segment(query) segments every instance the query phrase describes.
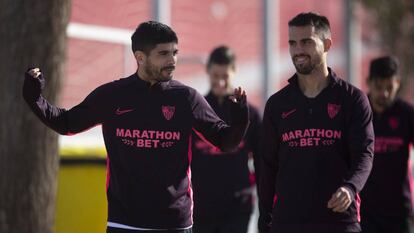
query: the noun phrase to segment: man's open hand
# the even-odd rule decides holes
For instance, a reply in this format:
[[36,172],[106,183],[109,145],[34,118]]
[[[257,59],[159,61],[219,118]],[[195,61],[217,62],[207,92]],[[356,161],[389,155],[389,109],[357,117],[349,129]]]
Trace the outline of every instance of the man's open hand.
[[240,87],[239,87],[235,89],[233,95],[232,94],[229,98],[235,103],[241,103],[246,101],[246,94],[245,90],[244,90]]

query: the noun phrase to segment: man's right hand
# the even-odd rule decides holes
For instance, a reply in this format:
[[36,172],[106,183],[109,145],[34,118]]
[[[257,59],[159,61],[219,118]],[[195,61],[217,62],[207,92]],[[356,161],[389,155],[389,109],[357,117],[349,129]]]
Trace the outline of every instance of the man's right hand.
[[33,78],[39,78],[41,74],[41,72],[39,68],[33,68],[27,71],[28,76],[29,75]]
[[41,72],[40,68],[36,67],[32,68],[30,66],[25,73],[25,79],[23,87],[23,96],[26,101],[30,101],[37,100],[41,94],[41,93],[45,86],[45,81],[43,78],[42,72]]

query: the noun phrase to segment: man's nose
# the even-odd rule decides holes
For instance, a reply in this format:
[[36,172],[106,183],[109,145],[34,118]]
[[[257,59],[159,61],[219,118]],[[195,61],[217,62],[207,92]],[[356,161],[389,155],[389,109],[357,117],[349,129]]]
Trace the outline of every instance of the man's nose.
[[169,65],[175,65],[177,62],[177,56],[175,55],[171,55],[170,57],[169,55],[168,64]]

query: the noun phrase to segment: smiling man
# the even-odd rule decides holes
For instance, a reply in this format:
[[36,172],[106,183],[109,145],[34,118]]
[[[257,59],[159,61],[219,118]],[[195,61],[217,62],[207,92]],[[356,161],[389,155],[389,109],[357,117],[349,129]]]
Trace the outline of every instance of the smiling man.
[[232,150],[238,145],[243,137],[248,125],[248,112],[245,93],[240,87],[234,90],[231,103],[231,126],[220,119],[201,95],[191,88],[172,79],[177,60],[178,40],[174,31],[166,25],[150,20],[139,25],[132,36],[132,48],[138,67],[137,72],[126,78],[102,85],[89,94],[83,102],[69,110],[56,107],[47,102],[41,95],[44,79],[39,68],[30,69],[26,72],[23,93],[24,98],[30,107],[43,123],[60,134],[69,135],[79,133],[96,125],[101,124],[108,157],[107,162],[108,171],[107,184],[108,216],[107,233],[156,232],[188,233],[192,231],[192,196],[190,163],[191,159],[191,137],[193,129],[201,134],[211,143],[224,151]]
[[327,64],[327,55],[332,45],[331,31],[328,19],[315,13],[300,13],[289,22],[289,49],[296,72],[289,80],[289,84],[281,90],[269,98],[266,104],[263,120],[263,140],[261,158],[259,190],[259,206],[260,210],[259,229],[261,233],[328,233],[361,232],[358,216],[359,200],[358,194],[366,182],[372,166],[374,138],[372,123],[372,113],[367,96],[358,89],[339,78]]

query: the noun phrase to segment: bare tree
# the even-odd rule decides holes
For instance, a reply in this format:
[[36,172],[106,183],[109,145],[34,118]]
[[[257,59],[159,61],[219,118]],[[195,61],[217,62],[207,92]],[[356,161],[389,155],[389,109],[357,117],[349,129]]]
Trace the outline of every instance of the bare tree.
[[[403,83],[413,82],[414,76],[414,49],[414,1],[410,0],[362,0],[363,5],[367,8],[369,12],[375,19],[375,27],[377,28],[378,34],[377,39],[381,46],[385,51],[395,55],[400,59],[401,71]],[[401,86],[405,87],[406,85]]]
[[0,0],[0,17],[1,21],[0,34],[0,154],[0,233],[51,233],[53,228],[58,165],[58,154],[57,135],[39,122],[22,99],[23,75],[27,68],[34,65],[41,67],[47,78],[47,85],[44,95],[53,103],[57,100],[61,78],[63,73],[63,65],[66,40],[66,28],[68,23],[70,8],[70,0]]

